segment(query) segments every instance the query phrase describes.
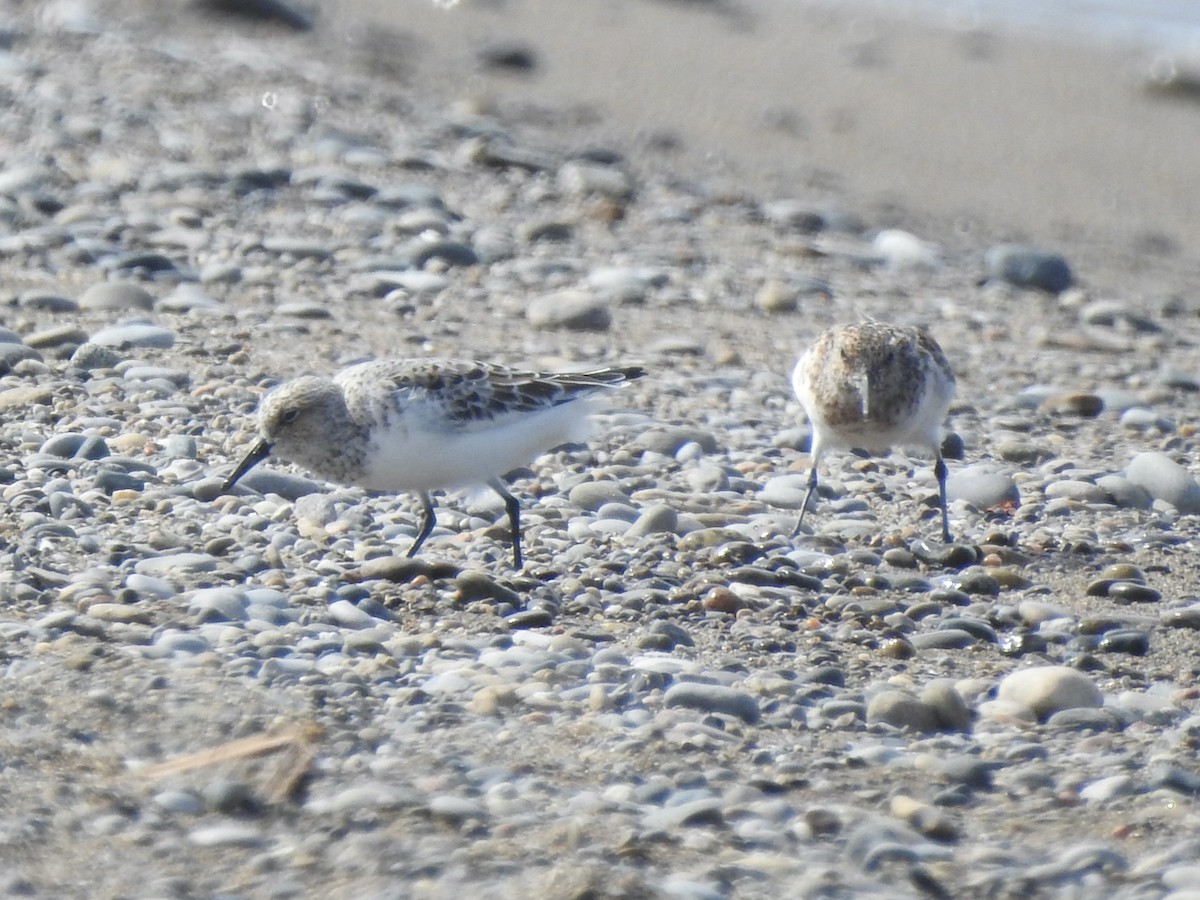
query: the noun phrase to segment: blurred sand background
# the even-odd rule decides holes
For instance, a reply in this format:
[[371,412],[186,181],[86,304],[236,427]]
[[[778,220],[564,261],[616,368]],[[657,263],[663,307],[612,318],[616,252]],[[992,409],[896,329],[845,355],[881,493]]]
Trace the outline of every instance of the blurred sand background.
[[[1148,92],[1143,79],[1154,48],[1092,44],[1075,35],[1054,35],[868,5],[792,0],[469,0],[445,7],[428,0],[344,0],[321,9],[321,29],[353,53],[368,33],[375,48],[394,46],[395,77],[448,103],[467,101],[493,105],[508,122],[551,118],[566,150],[592,144],[623,150],[640,170],[654,168],[762,199],[798,198],[840,203],[876,226],[902,226],[951,248],[974,248],[1000,240],[1027,240],[1068,255],[1083,281],[1099,287],[1153,291],[1160,270],[1195,269],[1200,253],[1200,101]],[[481,66],[480,53],[500,47],[527,49],[535,65],[526,73]]]

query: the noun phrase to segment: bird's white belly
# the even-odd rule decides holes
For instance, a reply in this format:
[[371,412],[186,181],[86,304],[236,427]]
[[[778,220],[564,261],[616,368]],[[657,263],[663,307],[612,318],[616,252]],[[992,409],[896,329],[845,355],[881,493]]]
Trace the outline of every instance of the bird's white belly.
[[425,491],[478,484],[527,464],[543,452],[561,444],[585,439],[588,431],[588,415],[594,405],[586,399],[552,407],[533,413],[514,413],[474,429],[457,431],[440,430],[436,422],[428,425],[421,421],[393,423],[387,432],[375,435],[365,462],[361,486],[374,490],[395,491]]

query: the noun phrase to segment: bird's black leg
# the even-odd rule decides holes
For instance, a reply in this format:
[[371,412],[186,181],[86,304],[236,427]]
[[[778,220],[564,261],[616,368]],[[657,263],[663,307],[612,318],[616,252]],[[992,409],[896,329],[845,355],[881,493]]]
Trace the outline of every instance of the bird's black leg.
[[419,496],[423,506],[423,517],[420,530],[407,554],[408,559],[414,557],[434,529],[436,522],[435,509],[430,494],[422,491]]
[[503,482],[498,477],[488,481],[489,486],[503,498],[510,523],[513,546],[513,564],[515,569],[521,569],[523,563],[521,544],[522,536],[520,524],[520,503],[507,489]]
[[946,465],[940,453],[936,460],[934,470],[939,486],[939,502],[942,520],[943,540],[947,544],[952,542],[948,521],[947,496],[947,478],[948,474]]
[[798,522],[791,536],[794,537],[800,533],[805,515],[808,509],[809,503],[817,487],[817,460],[814,458],[809,475],[807,489]]

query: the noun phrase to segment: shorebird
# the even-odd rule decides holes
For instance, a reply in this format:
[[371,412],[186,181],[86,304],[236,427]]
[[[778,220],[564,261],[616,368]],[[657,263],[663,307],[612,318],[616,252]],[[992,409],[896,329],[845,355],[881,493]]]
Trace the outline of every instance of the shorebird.
[[939,344],[922,329],[872,322],[835,326],[819,337],[801,356],[792,373],[792,385],[812,425],[811,466],[803,507],[793,536],[800,532],[809,502],[817,486],[817,466],[823,454],[830,449],[862,449],[878,456],[897,446],[927,451],[935,457],[934,470],[939,485],[943,540],[950,543],[946,493],[947,469],[941,453],[941,428],[955,393],[955,378]]
[[284,383],[263,397],[257,416],[260,435],[222,487],[227,492],[253,466],[271,454],[300,465],[326,480],[385,492],[416,491],[424,508],[421,526],[407,556],[415,556],[436,525],[432,490],[486,484],[503,498],[512,532],[514,568],[522,567],[520,505],[499,477],[551,448],[586,437],[589,414],[598,395],[646,374],[640,366],[615,366],[574,373],[534,373],[481,362],[440,359],[375,360],[348,367],[332,378],[305,376]]

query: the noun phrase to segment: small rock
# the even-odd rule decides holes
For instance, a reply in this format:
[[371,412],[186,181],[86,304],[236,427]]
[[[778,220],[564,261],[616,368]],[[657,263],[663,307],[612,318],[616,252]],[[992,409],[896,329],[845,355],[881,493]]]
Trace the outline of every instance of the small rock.
[[997,700],[1019,704],[1028,708],[1041,720],[1045,720],[1055,713],[1066,709],[1101,707],[1103,700],[1100,691],[1086,675],[1075,669],[1064,666],[1040,666],[1016,671],[1005,677],[998,686]]
[[114,281],[94,284],[84,291],[77,302],[81,309],[90,311],[105,310],[151,310],[154,305],[154,297],[137,283],[125,281]]
[[903,690],[887,689],[875,694],[868,703],[866,714],[868,723],[883,723],[898,728],[904,728],[923,733],[937,730],[939,723],[936,711],[926,703]]
[[873,251],[890,267],[896,269],[922,269],[931,270],[939,268],[941,264],[941,250],[936,246],[902,230],[894,229],[886,229],[877,234],[872,244]]
[[104,347],[110,347],[119,349],[134,348],[149,348],[170,349],[175,343],[175,333],[170,329],[147,322],[130,322],[101,329],[91,337],[91,343]]
[[611,326],[612,316],[606,301],[587,292],[575,290],[569,290],[546,295],[535,299],[528,305],[527,316],[533,326],[541,328],[560,328],[576,331],[605,331]]
[[1069,265],[1061,256],[1044,252],[1028,246],[1013,244],[1005,244],[992,247],[985,256],[985,266],[988,277],[1005,281],[1020,287],[1036,288],[1052,293],[1059,293],[1072,286],[1073,278]]
[[1157,500],[1161,500],[1173,506],[1180,512],[1185,514],[1200,512],[1200,486],[1187,469],[1162,452],[1152,451],[1138,454],[1126,467],[1126,475],[1131,482],[1140,487]]
[[664,705],[668,707],[685,707],[704,711],[722,713],[735,716],[750,724],[754,724],[759,720],[760,712],[758,703],[752,695],[726,686],[692,682],[678,682],[668,689],[663,698]]

